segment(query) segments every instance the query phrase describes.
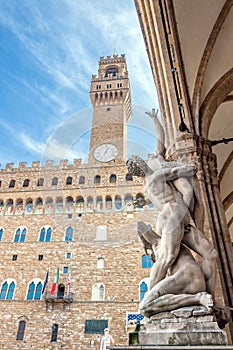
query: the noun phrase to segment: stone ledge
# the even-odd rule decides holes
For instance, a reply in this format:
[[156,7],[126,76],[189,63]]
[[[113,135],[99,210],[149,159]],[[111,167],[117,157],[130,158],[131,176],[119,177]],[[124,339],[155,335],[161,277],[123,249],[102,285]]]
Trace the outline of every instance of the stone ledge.
[[128,345],[124,346],[115,346],[107,347],[108,350],[233,350],[233,345],[215,345],[193,346],[178,346],[150,345]]

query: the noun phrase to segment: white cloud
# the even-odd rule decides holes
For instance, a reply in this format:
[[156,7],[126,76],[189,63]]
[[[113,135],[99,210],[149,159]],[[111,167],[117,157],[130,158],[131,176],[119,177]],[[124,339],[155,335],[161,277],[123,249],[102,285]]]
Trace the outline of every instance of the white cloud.
[[26,148],[28,150],[40,155],[43,151],[45,147],[45,144],[43,142],[39,142],[31,138],[27,135],[23,133],[22,133],[17,136],[17,137],[23,144]]

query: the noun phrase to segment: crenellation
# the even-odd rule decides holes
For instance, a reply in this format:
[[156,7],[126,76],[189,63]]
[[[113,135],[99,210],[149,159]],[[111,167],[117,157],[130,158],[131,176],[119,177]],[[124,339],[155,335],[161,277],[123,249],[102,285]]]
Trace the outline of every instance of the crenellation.
[[27,162],[19,162],[18,170],[19,169],[20,170],[24,170],[27,166]]
[[6,171],[10,171],[13,170],[14,166],[14,163],[6,163],[5,168]]

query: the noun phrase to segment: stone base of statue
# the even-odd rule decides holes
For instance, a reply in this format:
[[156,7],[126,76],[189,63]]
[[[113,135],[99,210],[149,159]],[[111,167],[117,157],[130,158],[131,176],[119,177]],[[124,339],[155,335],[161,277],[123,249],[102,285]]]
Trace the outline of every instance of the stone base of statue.
[[153,316],[145,323],[141,327],[138,336],[138,341],[140,345],[191,345],[223,345],[227,344],[227,340],[226,333],[218,327],[218,325],[213,315],[207,312],[204,307],[193,306],[195,307],[185,307],[168,312],[163,312]]

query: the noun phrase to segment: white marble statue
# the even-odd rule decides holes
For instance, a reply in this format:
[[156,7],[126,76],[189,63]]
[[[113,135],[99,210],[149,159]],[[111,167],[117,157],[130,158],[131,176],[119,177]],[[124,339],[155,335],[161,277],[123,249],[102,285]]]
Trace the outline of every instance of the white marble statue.
[[[217,252],[207,239],[203,233],[204,215],[203,205],[200,199],[198,181],[196,175],[196,166],[193,164],[189,164],[178,162],[169,162],[165,160],[164,136],[164,132],[155,112],[148,113],[153,120],[156,127],[158,139],[156,155],[150,156],[148,163],[138,156],[132,156],[127,162],[128,172],[135,176],[145,177],[145,190],[148,200],[137,204],[144,205],[151,201],[158,213],[155,225],[157,234],[160,238],[159,243],[156,237],[156,246],[152,241],[146,242],[152,245],[154,255],[156,251],[156,258],[151,270],[149,292],[140,306],[143,311],[147,310],[149,304],[153,303],[153,307],[159,308],[159,303],[167,304],[167,310],[191,304],[188,300],[195,300],[196,303],[206,305],[209,310],[213,305],[214,293],[216,274],[216,266]],[[198,263],[183,245],[184,244],[197,254]],[[175,304],[172,306],[168,299],[170,294],[176,294]],[[185,272],[185,268],[189,270],[190,274]],[[195,277],[189,278],[195,272]],[[168,296],[161,299],[164,295]],[[171,276],[167,277],[170,272]],[[188,294],[192,295],[191,299]],[[142,230],[142,222],[140,226]],[[142,237],[147,241],[146,237]]]

